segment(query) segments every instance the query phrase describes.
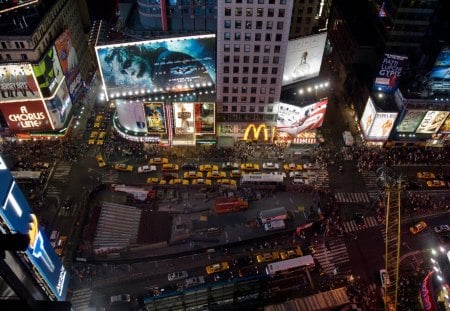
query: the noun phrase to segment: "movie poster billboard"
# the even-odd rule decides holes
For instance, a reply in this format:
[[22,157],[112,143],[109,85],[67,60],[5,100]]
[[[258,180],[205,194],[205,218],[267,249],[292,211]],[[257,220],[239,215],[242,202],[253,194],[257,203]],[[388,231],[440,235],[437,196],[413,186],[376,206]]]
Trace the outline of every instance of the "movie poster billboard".
[[278,104],[278,112],[276,128],[277,132],[283,132],[295,137],[298,134],[305,131],[315,129],[321,127],[323,122],[326,110],[328,99],[324,99],[316,103],[303,107],[282,103]]
[[449,73],[450,65],[450,47],[447,47],[442,50],[437,57],[430,75],[430,78],[440,80],[446,79],[450,79],[450,71]]
[[52,45],[44,55],[40,62],[32,66],[37,81],[42,93],[44,97],[51,97],[54,93],[57,87],[64,77],[62,69],[60,65],[56,51]]
[[16,131],[24,131],[47,130],[51,130],[52,128],[44,104],[43,100],[33,100],[35,101],[15,102],[10,102],[6,104],[0,104],[0,109],[2,112],[10,129]]
[[70,112],[72,108],[72,104],[68,89],[65,83],[60,83],[59,88],[52,99],[45,101],[50,118],[52,122],[53,129],[61,129],[66,122]]
[[146,118],[142,101],[133,101],[121,100],[117,99],[115,103],[118,119],[118,121],[123,128],[129,131],[140,133],[147,133]]
[[440,133],[450,133],[450,115],[449,115],[439,130]]
[[166,120],[164,112],[164,103],[152,102],[150,103],[144,103],[144,108],[147,125],[147,131],[150,133],[166,133]]
[[215,104],[213,103],[202,102],[202,103],[194,103],[195,111],[195,132],[198,134],[215,134]]
[[397,127],[397,132],[405,132],[414,133],[422,120],[426,113],[426,110],[408,110],[400,123]]
[[183,103],[173,103],[173,111],[175,122],[175,134],[189,134],[194,133],[194,103]]
[[108,95],[114,97],[137,93],[148,92],[156,93],[161,92],[178,92],[214,86],[216,77],[215,64],[216,60],[215,35],[204,35],[137,42],[96,47],[97,56],[104,85]]
[[393,112],[379,112],[375,114],[375,118],[371,127],[369,133],[367,137],[369,139],[386,140],[390,134],[396,119],[399,113]]
[[364,111],[360,121],[360,124],[363,131],[365,137],[367,137],[370,132],[376,113],[376,109],[371,98],[369,97]]
[[5,64],[0,67],[0,102],[40,99],[41,95],[38,89],[37,83],[33,75],[31,64]]
[[[59,301],[65,300],[67,293],[69,281],[69,275],[56,253],[44,231],[40,228],[38,219],[32,212],[27,200],[18,186],[12,179],[11,174],[5,165],[0,165],[0,176],[2,176],[2,184],[0,193],[4,196],[0,198],[3,208],[0,209],[0,215],[3,221],[10,231],[30,235],[30,243],[26,251],[26,254],[30,262],[38,272],[48,287]],[[5,163],[1,159],[0,163]]]
[[318,76],[319,74],[325,47],[327,33],[322,33],[314,35],[300,38],[301,39],[290,40],[288,44],[283,74],[283,79],[282,86],[286,85]]
[[385,53],[384,57],[373,86],[373,90],[380,91],[386,93],[393,94],[398,88],[403,68],[407,66],[408,57],[399,55],[389,54]]
[[433,134],[437,132],[448,116],[450,112],[444,111],[428,111],[422,121],[418,127],[416,131],[417,134]]

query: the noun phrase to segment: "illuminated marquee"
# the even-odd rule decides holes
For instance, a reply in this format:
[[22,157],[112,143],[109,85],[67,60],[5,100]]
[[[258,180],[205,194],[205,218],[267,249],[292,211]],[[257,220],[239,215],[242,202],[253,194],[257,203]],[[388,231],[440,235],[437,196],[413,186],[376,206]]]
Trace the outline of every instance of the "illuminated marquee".
[[261,133],[262,130],[264,135],[263,138],[264,141],[268,141],[268,133],[267,128],[265,124],[261,124],[257,126],[253,124],[249,124],[246,128],[244,133],[243,140],[248,140],[250,132],[252,131],[253,137],[252,139],[254,140],[258,140]]

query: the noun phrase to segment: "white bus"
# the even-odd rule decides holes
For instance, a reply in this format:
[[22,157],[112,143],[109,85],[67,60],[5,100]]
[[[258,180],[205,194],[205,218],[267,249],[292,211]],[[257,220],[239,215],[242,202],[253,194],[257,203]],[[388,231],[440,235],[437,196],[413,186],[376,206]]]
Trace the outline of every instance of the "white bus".
[[260,174],[246,174],[242,175],[241,180],[241,184],[246,184],[265,185],[278,185],[283,184],[284,180],[284,175],[280,173],[264,173]]
[[315,267],[315,263],[313,258],[310,254],[305,256],[297,257],[281,261],[270,263],[267,265],[266,270],[267,275],[272,276],[292,270],[303,268],[311,268]]

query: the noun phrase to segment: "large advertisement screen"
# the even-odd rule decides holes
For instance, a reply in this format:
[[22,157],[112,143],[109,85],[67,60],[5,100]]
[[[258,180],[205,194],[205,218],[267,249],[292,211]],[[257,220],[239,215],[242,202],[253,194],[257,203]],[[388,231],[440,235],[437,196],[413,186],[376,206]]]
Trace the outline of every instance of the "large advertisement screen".
[[422,120],[426,113],[426,110],[408,110],[400,123],[397,127],[397,132],[408,132],[412,133],[415,132],[418,126]]
[[175,122],[175,134],[189,134],[194,133],[194,103],[173,103],[173,110]]
[[150,133],[166,133],[166,120],[164,112],[165,112],[163,103],[155,103],[144,103],[144,108],[147,125],[147,131]]
[[450,133],[450,115],[449,115],[441,127],[439,131],[441,133]]
[[[0,212],[1,217],[8,227],[10,231],[30,235],[30,243],[26,251],[27,257],[42,277],[52,292],[59,301],[65,300],[69,282],[69,275],[65,269],[44,232],[39,226],[38,220],[31,210],[26,199],[17,184],[13,181],[12,183],[7,185],[2,183],[2,187],[9,186],[5,196],[0,198],[2,205]],[[9,171],[0,165],[0,175],[11,175]],[[1,191],[2,195],[5,192]]]
[[370,132],[376,113],[376,109],[370,97],[369,97],[364,111],[360,121],[360,124],[365,136],[367,137]]
[[319,74],[326,41],[327,33],[322,33],[289,41],[288,44],[286,58],[283,75],[283,85],[294,83],[303,80],[318,76]]
[[195,132],[198,134],[215,134],[215,103],[210,103],[204,102],[202,103],[195,103]]
[[441,51],[436,60],[433,68],[430,74],[431,86],[432,90],[439,91],[446,91],[450,90],[450,46]]
[[72,103],[70,98],[68,89],[65,83],[61,83],[59,88],[52,99],[46,100],[46,104],[49,115],[54,129],[61,129],[66,122],[72,107]]
[[303,107],[282,103],[278,104],[277,131],[287,133],[293,136],[305,131],[319,128],[323,122],[326,110],[328,99],[324,99],[319,102]]
[[421,134],[433,134],[437,132],[446,119],[449,114],[449,112],[445,111],[428,111],[422,121],[418,127],[416,131],[416,133]]
[[215,35],[197,36],[166,39],[96,47],[97,56],[103,80],[108,96],[118,96],[146,92],[170,92],[185,91],[214,86],[216,77],[215,64],[216,60]]
[[390,134],[398,114],[393,112],[388,113],[382,112],[378,112],[375,116],[373,123],[367,138],[372,139],[377,139],[386,140]]
[[115,102],[117,114],[118,114],[119,122],[125,129],[138,133],[147,133],[146,122],[146,116],[144,110],[143,103],[139,101],[116,100]]
[[40,99],[41,97],[37,84],[33,76],[32,68],[30,64],[22,64],[18,65],[14,64],[5,64],[0,67],[0,101],[3,102],[25,100]]
[[33,71],[38,82],[40,88],[44,97],[51,97],[59,84],[62,80],[64,76],[55,48],[52,45],[44,55],[41,61],[37,64],[33,66]]
[[35,101],[17,102],[12,102],[0,104],[0,109],[2,112],[10,129],[17,131],[44,130],[48,130],[52,129],[43,101],[39,100],[33,100]]
[[403,68],[406,67],[408,59],[406,56],[402,56],[391,54],[386,53],[383,60],[374,83],[373,90],[380,91],[386,93],[393,94],[398,88]]

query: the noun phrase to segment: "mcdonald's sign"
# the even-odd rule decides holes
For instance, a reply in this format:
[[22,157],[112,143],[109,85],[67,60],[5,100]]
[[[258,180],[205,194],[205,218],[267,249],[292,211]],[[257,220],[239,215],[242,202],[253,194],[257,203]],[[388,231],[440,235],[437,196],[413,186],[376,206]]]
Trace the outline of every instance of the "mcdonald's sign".
[[252,130],[253,137],[249,139],[253,140],[258,140],[262,130],[264,135],[263,137],[264,141],[267,141],[268,139],[268,133],[267,128],[265,124],[261,124],[257,126],[254,124],[249,124],[246,128],[244,133],[243,140],[247,141],[248,140],[250,135],[249,135]]

